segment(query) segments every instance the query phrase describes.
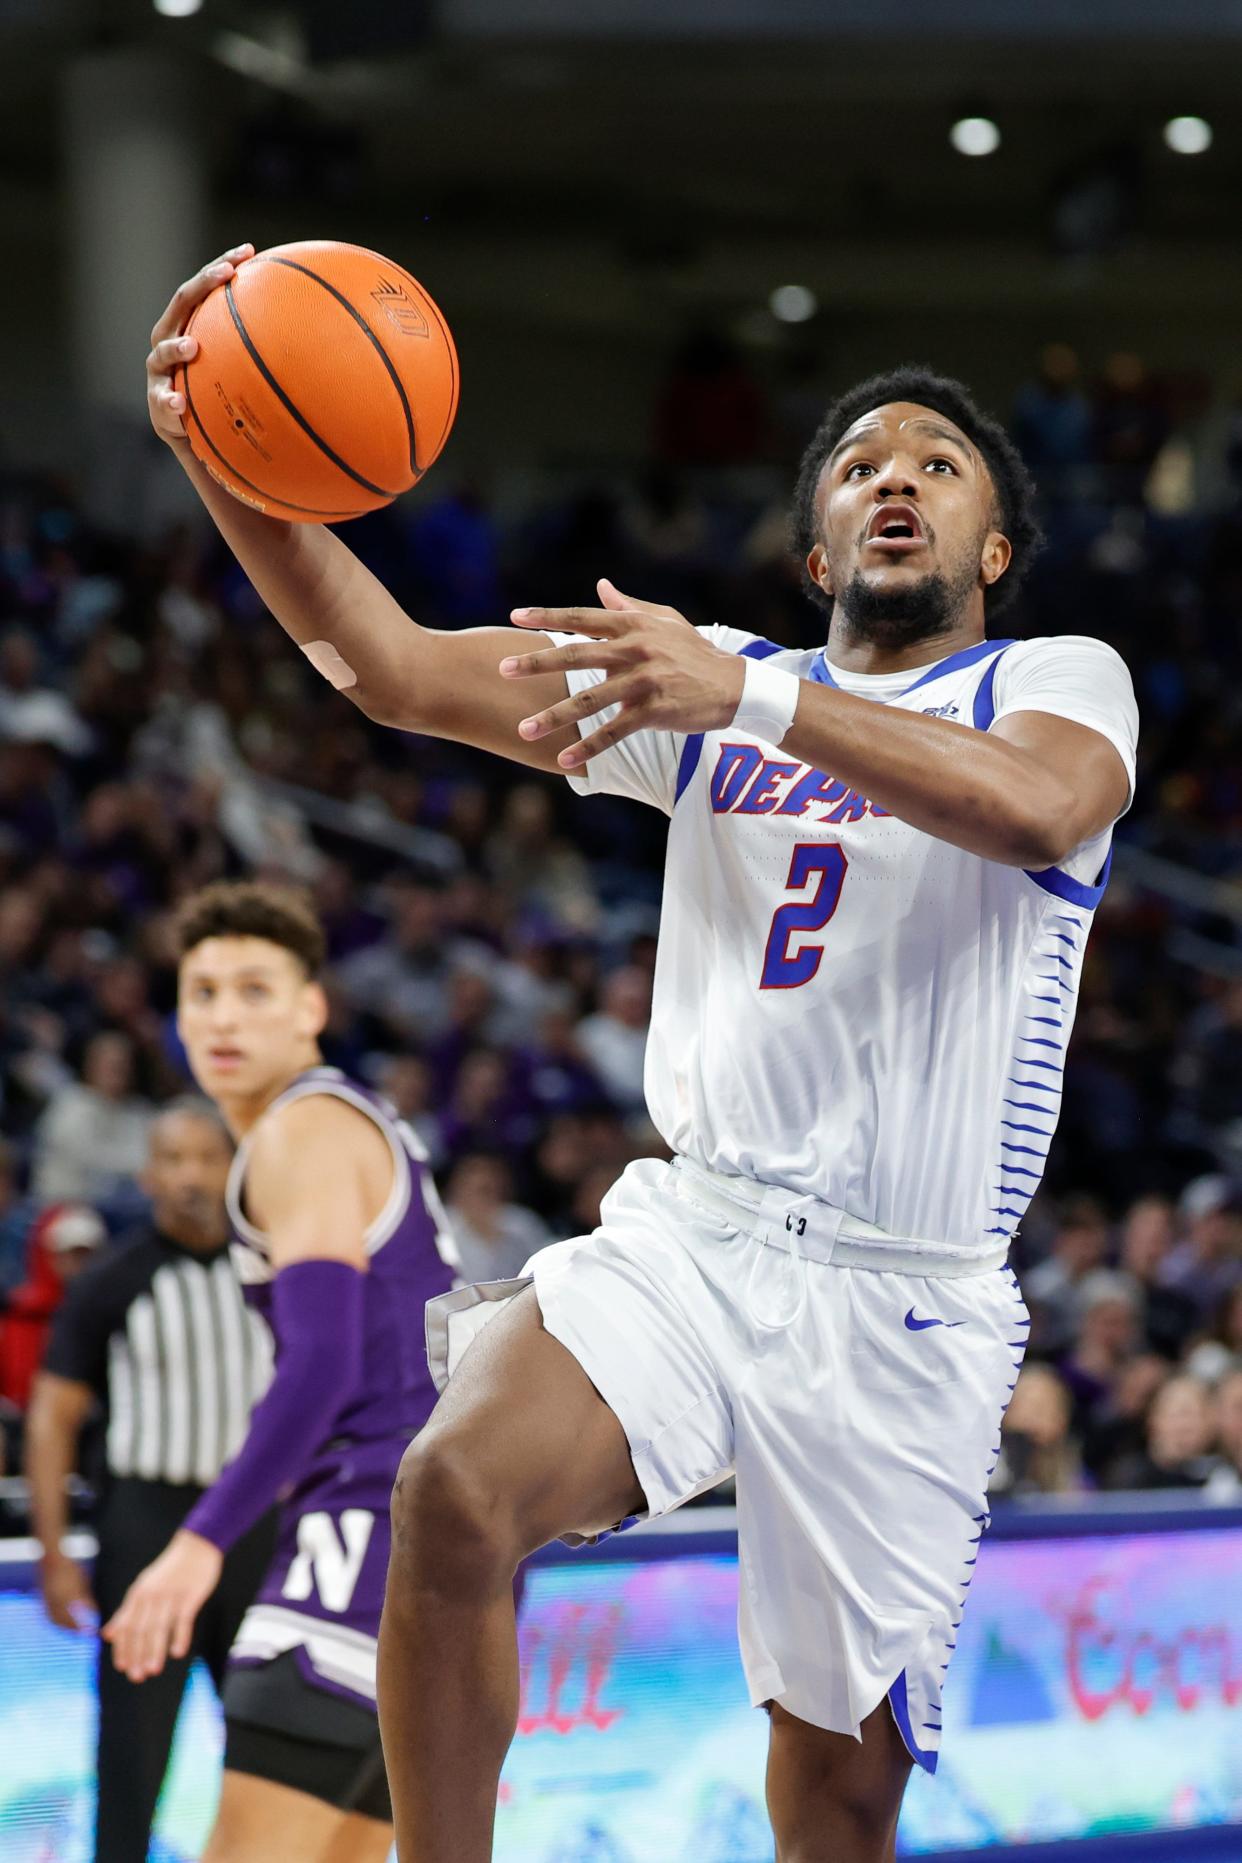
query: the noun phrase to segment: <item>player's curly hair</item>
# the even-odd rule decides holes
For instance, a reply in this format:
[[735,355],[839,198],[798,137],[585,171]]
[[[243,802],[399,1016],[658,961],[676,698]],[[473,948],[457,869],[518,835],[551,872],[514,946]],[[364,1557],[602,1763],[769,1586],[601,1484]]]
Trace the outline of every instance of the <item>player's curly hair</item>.
[[805,586],[814,601],[831,613],[834,599],[811,579],[805,560],[820,537],[815,510],[816,494],[824,464],[842,435],[866,411],[896,402],[915,403],[932,409],[952,420],[974,444],[986,462],[996,495],[994,522],[1011,543],[1012,558],[1004,575],[984,591],[985,616],[989,623],[1015,600],[1024,577],[1045,541],[1036,515],[1036,487],[1017,449],[1000,424],[981,410],[963,384],[921,365],[908,365],[868,379],[845,393],[828,410],[800,462],[791,521],[793,546],[802,565]]
[[296,958],[310,979],[317,977],[325,962],[326,946],[322,924],[308,895],[294,888],[258,881],[221,881],[208,885],[188,897],[180,906],[175,919],[175,947],[180,960],[206,939],[217,937],[256,937],[280,946]]

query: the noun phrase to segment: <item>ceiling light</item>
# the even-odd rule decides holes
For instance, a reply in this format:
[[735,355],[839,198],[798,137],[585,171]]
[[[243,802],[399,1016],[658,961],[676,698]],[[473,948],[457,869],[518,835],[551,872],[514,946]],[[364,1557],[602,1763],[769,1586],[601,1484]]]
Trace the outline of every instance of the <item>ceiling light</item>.
[[949,134],[952,145],[957,152],[965,156],[980,157],[991,155],[999,147],[1001,139],[999,128],[992,119],[981,116],[969,116],[959,120],[952,125]]
[[1201,117],[1191,115],[1174,117],[1165,124],[1163,134],[1167,146],[1176,153],[1184,155],[1196,155],[1204,153],[1211,145],[1214,134],[1209,123]]
[[198,12],[202,5],[202,0],[153,0],[154,8],[157,13],[165,17],[176,18],[188,17]]
[[814,293],[808,287],[798,284],[786,284],[774,289],[768,302],[772,315],[782,322],[795,323],[805,322],[814,316],[818,309],[818,301]]

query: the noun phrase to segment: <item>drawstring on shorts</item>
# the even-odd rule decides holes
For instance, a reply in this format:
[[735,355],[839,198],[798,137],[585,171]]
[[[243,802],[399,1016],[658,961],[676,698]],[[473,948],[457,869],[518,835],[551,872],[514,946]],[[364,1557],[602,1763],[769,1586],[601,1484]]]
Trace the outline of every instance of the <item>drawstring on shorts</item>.
[[787,1316],[777,1319],[769,1319],[760,1312],[753,1299],[755,1276],[768,1244],[764,1235],[753,1234],[755,1249],[742,1301],[756,1325],[768,1331],[783,1331],[794,1325],[801,1316],[808,1299],[808,1277],[806,1260],[799,1245],[799,1232],[805,1225],[805,1219],[788,1213],[785,1218],[785,1227],[789,1237],[789,1253],[798,1287],[797,1297],[793,1307]]

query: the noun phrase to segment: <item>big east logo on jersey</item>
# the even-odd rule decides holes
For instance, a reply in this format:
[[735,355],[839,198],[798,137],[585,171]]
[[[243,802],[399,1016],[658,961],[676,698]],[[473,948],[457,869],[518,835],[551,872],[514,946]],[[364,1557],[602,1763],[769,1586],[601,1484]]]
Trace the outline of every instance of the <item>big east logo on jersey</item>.
[[722,743],[710,781],[711,807],[718,814],[769,814],[809,818],[834,824],[860,821],[865,816],[884,817],[891,814],[846,783],[795,761],[765,758],[754,744]]

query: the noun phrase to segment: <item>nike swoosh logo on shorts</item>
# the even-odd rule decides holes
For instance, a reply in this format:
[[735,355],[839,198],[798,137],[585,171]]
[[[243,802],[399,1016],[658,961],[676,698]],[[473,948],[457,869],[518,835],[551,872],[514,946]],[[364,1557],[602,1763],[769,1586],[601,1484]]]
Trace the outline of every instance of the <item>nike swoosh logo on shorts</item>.
[[913,1331],[921,1331],[931,1327],[942,1326],[952,1327],[963,1325],[966,1321],[947,1322],[940,1318],[936,1317],[921,1319],[916,1318],[913,1306],[906,1314],[904,1323],[907,1329]]

